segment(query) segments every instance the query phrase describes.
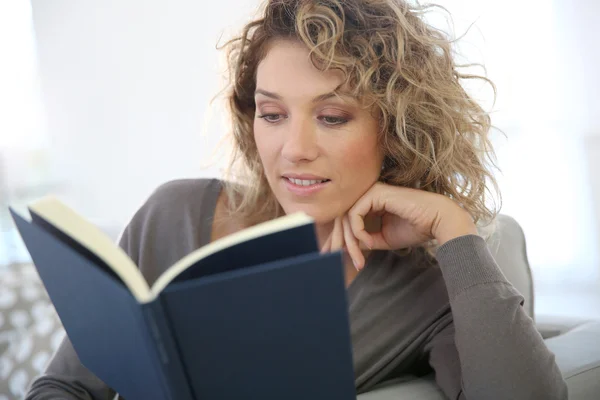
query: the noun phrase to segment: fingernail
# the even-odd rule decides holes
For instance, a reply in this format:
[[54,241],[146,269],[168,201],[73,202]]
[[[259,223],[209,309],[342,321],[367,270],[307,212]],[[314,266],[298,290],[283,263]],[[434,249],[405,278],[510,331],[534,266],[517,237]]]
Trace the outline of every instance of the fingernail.
[[357,263],[354,259],[353,261],[353,265],[354,264],[356,270],[359,270],[359,268]]

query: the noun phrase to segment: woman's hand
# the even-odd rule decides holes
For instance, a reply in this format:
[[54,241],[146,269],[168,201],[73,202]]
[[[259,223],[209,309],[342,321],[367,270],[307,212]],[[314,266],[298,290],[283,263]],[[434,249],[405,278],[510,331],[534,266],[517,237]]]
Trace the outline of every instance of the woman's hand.
[[[422,244],[431,240],[436,240],[440,246],[453,238],[469,234],[477,234],[477,230],[470,215],[456,203],[445,196],[421,190],[389,185],[377,182],[361,197],[345,215],[336,218],[333,229],[322,251],[334,251],[345,247],[357,269],[363,268],[365,261],[361,248],[394,250]],[[373,217],[380,217],[380,228],[376,231],[368,232],[364,223]]]

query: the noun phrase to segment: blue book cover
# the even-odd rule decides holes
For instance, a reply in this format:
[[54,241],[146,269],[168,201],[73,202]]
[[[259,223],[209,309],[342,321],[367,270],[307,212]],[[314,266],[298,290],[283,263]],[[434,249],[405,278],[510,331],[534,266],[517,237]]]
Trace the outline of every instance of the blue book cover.
[[295,214],[252,227],[214,242],[188,255],[172,266],[150,287],[126,253],[97,229],[55,198],[48,197],[30,205],[31,221],[10,210],[11,214],[69,337],[83,365],[127,399],[228,399],[251,398],[300,400],[310,398],[355,399],[354,376],[342,258],[340,253],[319,254],[312,219],[302,214]]

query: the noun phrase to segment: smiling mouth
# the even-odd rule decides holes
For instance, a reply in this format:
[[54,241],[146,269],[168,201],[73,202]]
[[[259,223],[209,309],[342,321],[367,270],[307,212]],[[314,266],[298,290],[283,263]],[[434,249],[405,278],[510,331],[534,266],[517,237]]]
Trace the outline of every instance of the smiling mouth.
[[286,177],[283,178],[287,180],[287,181],[295,185],[300,186],[311,186],[328,182],[331,181],[328,179],[309,180],[303,179],[297,179]]

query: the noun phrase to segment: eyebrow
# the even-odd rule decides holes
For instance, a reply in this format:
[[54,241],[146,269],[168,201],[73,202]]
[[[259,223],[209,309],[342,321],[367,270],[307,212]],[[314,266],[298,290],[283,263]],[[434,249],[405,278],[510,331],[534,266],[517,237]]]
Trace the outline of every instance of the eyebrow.
[[[329,98],[341,96],[349,98],[353,100],[356,98],[349,93],[344,91],[338,91],[337,88],[334,91],[322,94],[317,96],[312,99],[312,102],[315,103],[329,99]],[[278,100],[282,100],[281,96],[273,92],[268,91],[261,89],[256,89],[255,95],[260,94],[264,95],[264,96]]]

